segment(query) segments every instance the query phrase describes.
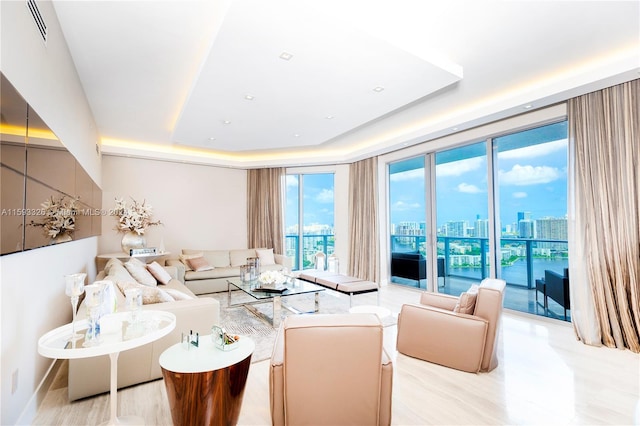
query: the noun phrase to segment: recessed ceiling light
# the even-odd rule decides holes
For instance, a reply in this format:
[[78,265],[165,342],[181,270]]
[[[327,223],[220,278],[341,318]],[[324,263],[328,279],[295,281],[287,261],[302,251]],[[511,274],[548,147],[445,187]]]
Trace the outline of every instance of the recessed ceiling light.
[[214,137],[210,137],[207,139],[211,142],[215,141],[216,138]]
[[232,122],[228,120],[223,120],[223,124],[229,124]]
[[334,116],[330,115],[328,115],[324,118],[329,120],[334,118]]
[[452,129],[453,131],[457,131],[458,129],[458,127],[453,127]]
[[295,133],[297,134],[292,135],[297,138],[298,137],[300,137],[300,134],[299,134]]
[[254,98],[254,96],[247,94],[246,96],[245,94],[245,99],[248,100],[253,100]]
[[528,109],[532,108],[532,105],[530,104],[527,105],[526,106],[525,104],[524,109]]
[[382,92],[384,89],[384,87],[378,86],[374,88],[373,91],[376,92]]
[[289,61],[294,56],[290,53],[286,52],[282,52],[279,57],[284,60]]

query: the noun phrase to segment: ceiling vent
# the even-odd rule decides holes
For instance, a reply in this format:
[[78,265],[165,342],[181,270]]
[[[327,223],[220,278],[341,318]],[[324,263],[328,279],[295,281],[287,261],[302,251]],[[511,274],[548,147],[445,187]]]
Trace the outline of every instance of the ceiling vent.
[[26,5],[43,40],[46,45],[47,39],[47,27],[39,8],[35,0],[26,0]]

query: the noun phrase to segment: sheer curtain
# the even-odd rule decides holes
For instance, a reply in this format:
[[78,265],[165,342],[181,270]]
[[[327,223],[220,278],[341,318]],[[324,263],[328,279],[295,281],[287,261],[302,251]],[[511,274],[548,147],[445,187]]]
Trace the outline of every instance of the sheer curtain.
[[379,238],[377,221],[377,158],[373,157],[350,165],[349,176],[349,227],[350,231],[349,268],[348,274],[362,279],[377,282],[378,274],[378,242]]
[[273,248],[275,253],[282,254],[284,250],[283,236],[284,232],[283,217],[283,191],[285,172],[285,168],[270,168],[266,169],[249,169],[247,180],[247,212],[248,248]]
[[568,102],[569,136],[575,150],[575,202],[570,241],[572,251],[570,264],[572,319],[578,338],[589,344],[603,344],[609,347],[627,348],[640,353],[640,79],[572,99]]

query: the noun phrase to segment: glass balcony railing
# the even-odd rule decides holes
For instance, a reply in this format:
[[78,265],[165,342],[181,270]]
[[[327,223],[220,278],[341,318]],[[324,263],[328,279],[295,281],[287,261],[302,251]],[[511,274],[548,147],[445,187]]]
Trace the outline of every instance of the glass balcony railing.
[[321,252],[328,256],[334,253],[335,245],[335,238],[333,234],[304,234],[302,237],[302,246],[300,246],[300,237],[297,235],[285,235],[285,254],[293,260],[293,270],[299,270],[313,268],[316,262],[314,262],[316,253]]
[[[568,241],[562,240],[511,238],[501,238],[501,271],[500,276],[507,281],[508,285],[523,287],[530,289],[535,288],[535,279],[544,277],[544,270],[550,270],[561,273],[568,267]],[[446,237],[438,236],[437,241],[437,257],[444,259],[444,270],[439,272],[439,276],[467,279],[479,281],[490,276],[489,251],[489,238],[458,237]],[[391,235],[391,253],[419,253],[425,257],[425,236]]]

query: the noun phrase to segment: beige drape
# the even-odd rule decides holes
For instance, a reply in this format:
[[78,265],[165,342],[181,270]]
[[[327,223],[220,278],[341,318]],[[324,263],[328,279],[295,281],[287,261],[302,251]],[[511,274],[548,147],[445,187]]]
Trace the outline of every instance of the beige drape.
[[572,99],[568,102],[569,136],[575,148],[575,220],[570,263],[572,318],[578,338],[590,344],[603,344],[610,347],[627,348],[640,353],[640,114],[640,79],[629,82]]
[[376,282],[378,277],[378,243],[379,239],[378,230],[377,203],[377,158],[373,157],[350,165],[349,176],[349,226],[350,232],[349,265],[348,275]]
[[284,249],[283,200],[283,189],[285,173],[285,168],[270,168],[266,169],[249,169],[247,179],[247,214],[248,248],[274,248],[274,253],[283,254]]

